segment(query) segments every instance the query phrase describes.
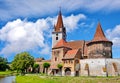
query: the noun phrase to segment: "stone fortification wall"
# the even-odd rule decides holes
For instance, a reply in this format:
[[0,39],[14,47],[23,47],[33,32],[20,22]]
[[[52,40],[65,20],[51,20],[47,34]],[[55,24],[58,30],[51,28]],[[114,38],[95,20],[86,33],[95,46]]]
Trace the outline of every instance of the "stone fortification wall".
[[106,75],[111,76],[116,76],[120,75],[120,59],[83,59],[85,60],[80,60],[80,75],[83,76],[89,76],[87,75],[92,76],[108,76]]

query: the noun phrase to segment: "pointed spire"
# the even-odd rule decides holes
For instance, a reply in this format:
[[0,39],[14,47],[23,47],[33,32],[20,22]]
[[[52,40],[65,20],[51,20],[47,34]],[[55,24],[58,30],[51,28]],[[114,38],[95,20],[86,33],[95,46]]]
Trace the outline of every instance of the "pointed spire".
[[58,17],[56,26],[55,27],[55,31],[59,32],[61,27],[62,29],[64,27],[62,17],[61,9],[60,9]]
[[98,22],[98,24],[94,37],[92,41],[108,41],[108,39],[106,38],[101,26],[100,22]]

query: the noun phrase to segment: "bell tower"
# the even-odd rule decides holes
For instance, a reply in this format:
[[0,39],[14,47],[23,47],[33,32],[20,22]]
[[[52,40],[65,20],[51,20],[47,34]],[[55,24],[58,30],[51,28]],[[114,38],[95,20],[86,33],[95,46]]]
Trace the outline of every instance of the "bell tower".
[[112,41],[109,41],[106,37],[102,29],[100,22],[99,22],[97,27],[96,30],[93,40],[87,44],[88,48],[88,54],[89,58],[112,58],[112,43],[113,45]]
[[54,24],[54,28],[52,34],[52,48],[55,46],[58,41],[62,39],[66,40],[66,28],[65,28],[63,23],[61,10],[60,9],[58,16],[57,22],[55,26]]

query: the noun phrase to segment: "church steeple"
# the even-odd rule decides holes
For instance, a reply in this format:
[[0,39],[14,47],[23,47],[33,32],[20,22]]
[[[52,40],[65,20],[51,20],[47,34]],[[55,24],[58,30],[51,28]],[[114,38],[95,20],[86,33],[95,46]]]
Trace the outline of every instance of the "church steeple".
[[106,37],[102,29],[100,22],[99,22],[97,26],[95,34],[93,40],[87,43],[88,48],[89,50],[88,54],[89,58],[112,58],[112,43],[113,45],[112,41],[109,41]]
[[57,21],[57,23],[54,28],[55,28],[56,33],[57,32],[61,31],[59,30],[64,27],[63,23],[61,10],[60,9]]
[[65,40],[66,40],[66,27],[65,29],[62,17],[61,8],[58,15],[58,16],[56,25],[54,25],[54,29],[52,33],[52,46],[53,48],[55,44],[56,45],[58,41],[62,39]]
[[99,22],[97,26],[97,27],[94,37],[92,41],[108,41],[108,40],[105,35],[102,29],[100,22]]
[[99,42],[110,42],[112,45],[112,42],[107,39],[102,29],[100,22],[98,22],[98,23],[95,34],[94,33],[94,38],[86,45],[88,45],[92,43]]

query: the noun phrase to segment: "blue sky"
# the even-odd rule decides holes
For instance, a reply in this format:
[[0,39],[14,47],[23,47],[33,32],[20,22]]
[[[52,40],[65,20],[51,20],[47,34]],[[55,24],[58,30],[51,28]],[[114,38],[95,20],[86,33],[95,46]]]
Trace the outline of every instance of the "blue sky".
[[53,26],[56,22],[59,9],[60,6],[61,8],[64,24],[67,30],[67,41],[80,40],[92,40],[93,37],[95,32],[98,21],[100,21],[100,22],[105,33],[107,38],[112,41],[113,41],[113,58],[120,58],[120,0],[69,0],[19,0],[21,1],[15,0],[0,0],[0,56],[7,57],[8,61],[12,61],[15,55],[18,53],[22,52],[27,51],[36,58],[39,57],[43,57],[46,59],[50,59],[51,57],[51,34],[53,27]]

